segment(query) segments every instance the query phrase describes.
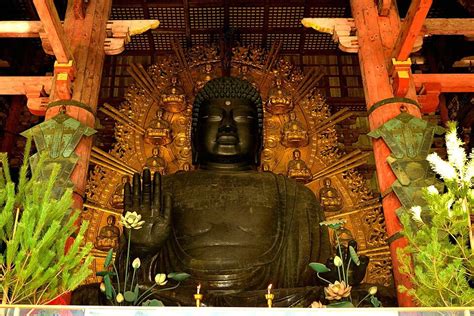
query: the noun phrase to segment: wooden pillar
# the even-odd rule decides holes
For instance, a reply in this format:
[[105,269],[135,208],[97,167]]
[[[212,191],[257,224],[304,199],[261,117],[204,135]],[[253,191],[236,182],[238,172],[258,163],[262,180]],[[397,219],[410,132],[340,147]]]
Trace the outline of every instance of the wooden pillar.
[[[94,127],[98,98],[100,90],[102,71],[105,56],[104,51],[104,43],[106,36],[106,26],[111,10],[111,0],[90,0],[87,4],[84,18],[76,17],[74,13],[74,1],[69,1],[63,26],[65,35],[75,62],[75,78],[72,84],[72,100],[80,102],[88,106],[88,109],[75,106],[66,106],[66,113],[75,119],[89,126]],[[76,148],[75,153],[79,156],[79,160],[71,176],[72,181],[75,185],[74,194],[75,207],[82,208],[83,199],[85,192],[89,161],[92,145],[92,137],[84,137]],[[46,114],[46,119],[53,117],[59,113],[60,107],[51,107]],[[50,101],[57,101],[59,97],[55,93],[53,88]]]
[[[366,103],[369,111],[376,102],[394,97],[390,80],[389,63],[392,51],[400,30],[400,19],[393,3],[389,15],[385,17],[379,17],[375,0],[351,0],[351,7],[356,26],[359,49],[358,53],[363,81]],[[392,192],[384,195],[382,203],[386,222],[387,233],[391,241],[390,248],[393,265],[393,272],[396,286],[403,285],[410,287],[409,279],[398,271],[400,264],[397,258],[397,248],[404,247],[408,244],[405,238],[393,239],[402,228],[395,212],[401,205],[395,194]],[[386,160],[390,153],[389,149],[382,139],[377,139],[372,141],[379,186],[382,194],[388,191],[396,178]],[[400,104],[392,103],[373,110],[369,116],[370,129],[373,130],[379,127],[389,120],[400,114]],[[397,292],[399,306],[415,306],[412,300],[408,295]],[[408,113],[417,117],[421,117],[420,109],[413,105],[407,105]],[[416,93],[413,82],[411,83],[406,97],[416,100]]]
[[15,144],[16,136],[19,131],[19,124],[21,112],[24,108],[26,103],[25,96],[15,95],[11,97],[11,102],[9,111],[4,130],[4,135],[0,149],[0,152],[5,152],[10,153],[13,148]]

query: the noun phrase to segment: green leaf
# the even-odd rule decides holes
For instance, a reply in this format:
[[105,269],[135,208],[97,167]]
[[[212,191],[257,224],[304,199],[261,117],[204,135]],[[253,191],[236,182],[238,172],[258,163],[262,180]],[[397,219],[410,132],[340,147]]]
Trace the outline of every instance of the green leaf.
[[98,271],[100,272],[96,272],[96,276],[100,276],[103,277],[107,275],[110,276],[115,276],[116,274],[115,272],[109,271]]
[[133,302],[136,298],[135,292],[129,291],[125,291],[124,296],[125,300],[128,302]]
[[381,303],[376,296],[372,296],[370,299],[371,304],[375,307],[381,307],[382,305]]
[[104,264],[104,268],[108,268],[112,261],[113,251],[113,249],[110,249],[107,254]]
[[162,302],[162,301],[155,299],[151,299],[153,300],[148,300],[142,303],[142,306],[149,306],[160,307],[165,306]]
[[356,307],[349,301],[341,301],[339,302],[332,303],[326,306],[329,306],[327,307],[342,308],[349,308]]
[[360,260],[359,257],[356,252],[354,248],[351,246],[349,246],[349,252],[352,259],[357,266],[361,265],[360,264]]
[[313,270],[319,273],[331,272],[329,271],[332,271],[324,265],[325,264],[319,263],[317,263],[313,262],[308,265],[313,269]]
[[172,279],[176,281],[181,282],[189,278],[190,276],[191,275],[183,272],[173,272],[168,274],[168,278]]
[[106,294],[107,299],[112,299],[113,297],[113,288],[110,277],[109,275],[105,275],[104,278],[104,282],[106,290],[105,292]]

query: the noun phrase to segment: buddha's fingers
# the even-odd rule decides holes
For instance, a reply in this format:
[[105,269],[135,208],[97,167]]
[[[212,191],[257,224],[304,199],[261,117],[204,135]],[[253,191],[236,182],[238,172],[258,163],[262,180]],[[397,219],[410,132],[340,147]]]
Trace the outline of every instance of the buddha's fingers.
[[153,182],[152,205],[151,204],[152,215],[151,213],[152,216],[156,216],[160,214],[162,194],[161,193],[161,175],[158,171],[154,173]]
[[141,184],[140,175],[139,173],[135,173],[133,177],[133,186],[132,191],[133,189],[133,196],[132,211],[137,211],[140,209],[141,195]]
[[127,179],[127,181],[124,186],[124,213],[133,211],[132,210],[132,204],[133,202],[131,185],[130,184]]
[[149,216],[149,215],[151,208],[151,198],[152,190],[151,177],[151,173],[150,171],[147,167],[143,172],[142,187],[143,185],[142,198],[141,209],[144,213],[143,215]]
[[169,221],[172,207],[172,198],[171,194],[167,193],[166,192],[163,196],[163,203],[162,214],[161,214],[165,220],[165,221]]

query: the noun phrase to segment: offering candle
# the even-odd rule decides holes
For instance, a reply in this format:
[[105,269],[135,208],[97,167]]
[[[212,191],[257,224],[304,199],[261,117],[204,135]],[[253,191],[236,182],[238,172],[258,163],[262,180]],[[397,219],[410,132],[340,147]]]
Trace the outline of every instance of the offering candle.
[[265,299],[267,300],[267,304],[269,308],[272,308],[272,302],[274,298],[274,294],[271,293],[272,284],[269,284],[268,288],[267,289],[267,294],[265,294]]
[[196,301],[196,307],[200,307],[202,299],[203,299],[203,294],[200,294],[201,284],[198,284],[197,288],[197,292],[198,293],[194,294],[194,298]]

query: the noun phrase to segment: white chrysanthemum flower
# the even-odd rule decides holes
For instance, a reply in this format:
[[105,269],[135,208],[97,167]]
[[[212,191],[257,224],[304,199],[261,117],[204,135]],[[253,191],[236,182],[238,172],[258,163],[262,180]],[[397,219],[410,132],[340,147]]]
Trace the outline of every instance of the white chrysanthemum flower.
[[140,221],[141,219],[141,215],[137,214],[137,212],[126,212],[125,216],[121,216],[121,222],[123,226],[129,229],[141,229],[145,221]]
[[448,162],[441,159],[436,153],[433,153],[429,155],[428,154],[427,159],[432,167],[433,170],[437,173],[445,180],[456,180],[457,178],[457,173],[453,166]]
[[446,144],[447,148],[448,160],[451,166],[455,167],[459,172],[463,171],[467,159],[466,154],[464,150],[462,141],[457,138],[456,131],[454,128],[447,133],[446,138]]
[[421,217],[421,214],[422,210],[420,206],[415,206],[410,209],[410,210],[412,214],[412,219],[416,221],[416,222],[423,223],[423,221]]
[[431,195],[439,195],[439,191],[437,189],[434,185],[430,185],[427,189],[428,193]]
[[473,180],[474,176],[474,159],[473,154],[471,154],[471,158],[469,162],[467,163],[463,178],[462,180],[468,184],[466,185],[470,185],[470,182]]

